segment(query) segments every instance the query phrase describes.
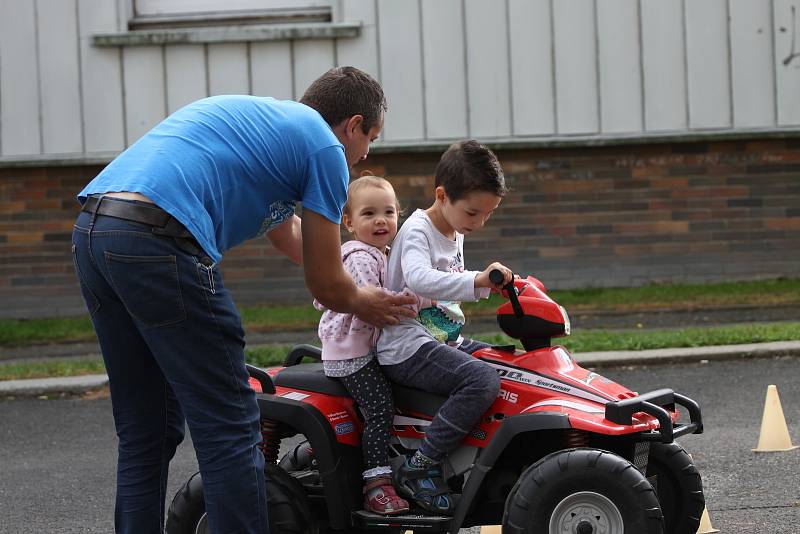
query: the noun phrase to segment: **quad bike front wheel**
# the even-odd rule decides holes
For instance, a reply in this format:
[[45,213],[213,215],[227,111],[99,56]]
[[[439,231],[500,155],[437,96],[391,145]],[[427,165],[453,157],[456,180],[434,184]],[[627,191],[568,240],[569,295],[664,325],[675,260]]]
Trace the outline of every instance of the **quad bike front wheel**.
[[647,477],[656,476],[656,490],[665,519],[665,534],[693,534],[697,532],[705,505],[701,477],[692,460],[683,447],[674,442],[669,444],[652,443],[650,447],[647,471]]
[[555,452],[539,460],[525,471],[512,489],[507,499],[503,519],[503,532],[510,534],[621,534],[625,533],[648,534],[663,534],[663,519],[656,494],[649,482],[631,463],[613,453],[596,449],[580,448]]
[[[276,465],[267,463],[265,469],[268,517],[271,532],[285,534],[317,534],[317,529],[304,491],[296,480]],[[195,473],[175,495],[169,509],[165,528],[166,534],[211,534],[205,511],[204,497],[200,473]]]

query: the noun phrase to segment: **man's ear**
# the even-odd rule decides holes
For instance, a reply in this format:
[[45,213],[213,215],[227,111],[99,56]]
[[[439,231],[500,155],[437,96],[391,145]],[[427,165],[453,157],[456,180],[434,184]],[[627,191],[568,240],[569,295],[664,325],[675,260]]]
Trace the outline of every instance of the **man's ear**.
[[348,137],[353,137],[356,132],[362,130],[364,119],[365,118],[361,115],[358,114],[353,116],[346,120],[345,132]]

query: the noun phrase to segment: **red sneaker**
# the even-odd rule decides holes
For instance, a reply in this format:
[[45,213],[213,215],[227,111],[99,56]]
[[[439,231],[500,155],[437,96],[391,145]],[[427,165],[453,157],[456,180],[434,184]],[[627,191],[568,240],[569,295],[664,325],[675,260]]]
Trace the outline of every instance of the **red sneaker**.
[[366,481],[363,490],[365,496],[364,507],[367,511],[382,515],[394,515],[409,511],[409,503],[405,500],[397,495],[390,476],[387,475],[373,478]]

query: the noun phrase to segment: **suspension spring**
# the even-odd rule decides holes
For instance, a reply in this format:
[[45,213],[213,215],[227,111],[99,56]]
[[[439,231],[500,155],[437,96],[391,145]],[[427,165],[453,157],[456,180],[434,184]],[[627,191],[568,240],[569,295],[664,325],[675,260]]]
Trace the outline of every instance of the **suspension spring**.
[[277,464],[280,445],[280,424],[276,421],[261,418],[260,425],[262,437],[262,441],[258,446],[264,456],[267,463]]
[[571,429],[564,431],[564,442],[566,448],[570,448],[587,447],[589,444],[589,437],[588,432],[581,430]]

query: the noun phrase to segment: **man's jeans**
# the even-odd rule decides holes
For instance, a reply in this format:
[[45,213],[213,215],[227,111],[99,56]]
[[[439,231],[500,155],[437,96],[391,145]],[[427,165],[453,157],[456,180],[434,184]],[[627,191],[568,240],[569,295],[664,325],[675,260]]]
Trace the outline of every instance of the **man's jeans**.
[[249,387],[243,352],[244,338],[239,316],[228,291],[208,258],[197,257],[181,250],[171,237],[153,235],[150,226],[111,217],[80,213],[73,232],[73,258],[83,294],[99,340],[109,378],[116,430],[119,439],[115,520],[116,532],[124,534],[162,533],[168,465],[184,435],[184,418],[189,425],[201,473],[210,529],[217,534],[265,534],[268,528],[263,456],[256,446],[260,441],[260,416],[254,391]]
[[421,347],[409,358],[398,364],[382,366],[383,371],[391,381],[415,388],[450,397],[440,408],[427,429],[419,451],[432,460],[439,461],[447,454],[453,451],[495,400],[500,388],[500,379],[493,367],[470,355],[476,351],[490,345],[466,339],[459,349],[434,341],[428,342]]

